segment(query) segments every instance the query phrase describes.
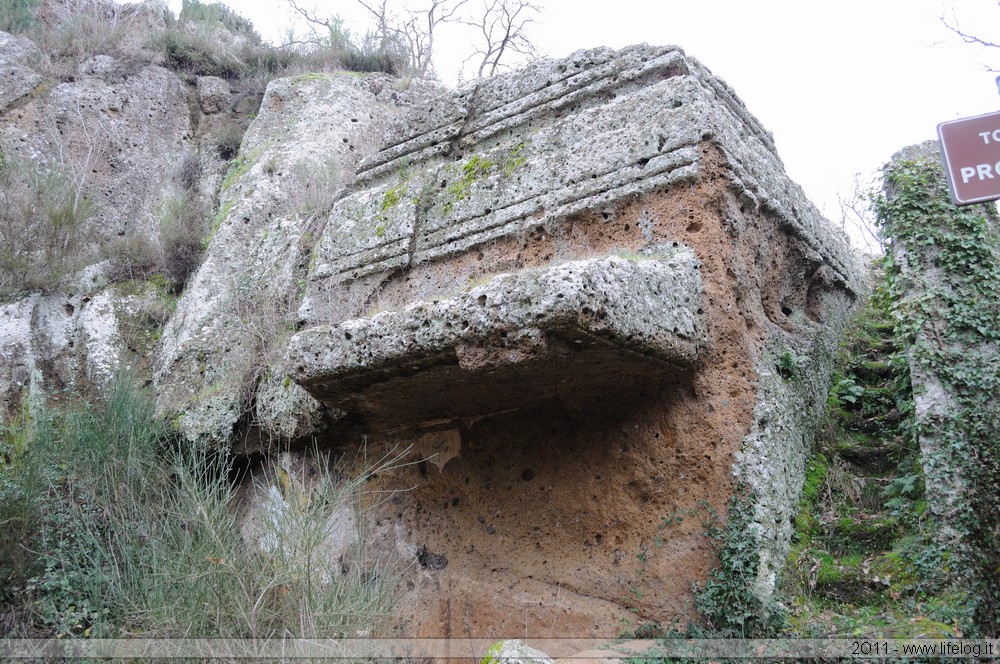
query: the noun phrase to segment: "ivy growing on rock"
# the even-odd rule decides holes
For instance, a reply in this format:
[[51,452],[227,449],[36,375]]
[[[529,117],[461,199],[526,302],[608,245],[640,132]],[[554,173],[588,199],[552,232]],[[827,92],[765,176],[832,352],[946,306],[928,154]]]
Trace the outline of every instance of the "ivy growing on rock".
[[714,511],[708,510],[709,517],[706,522],[706,534],[717,545],[718,564],[711,572],[704,586],[695,590],[695,607],[708,623],[709,630],[706,636],[729,638],[766,638],[781,633],[785,626],[785,609],[773,598],[761,598],[754,588],[756,578],[760,565],[760,545],[754,534],[754,512],[755,498],[748,487],[740,485],[728,503],[725,525]]
[[1000,409],[996,406],[1000,387],[1000,217],[992,204],[958,208],[951,204],[935,144],[929,143],[902,151],[885,169],[885,194],[876,200],[876,213],[887,244],[888,277],[894,304],[897,341],[906,351],[914,392],[915,416],[912,433],[920,447],[929,504],[945,547],[953,552],[942,571],[967,594],[970,617],[969,631],[996,635],[1000,629],[1000,587],[995,583],[1000,565]]

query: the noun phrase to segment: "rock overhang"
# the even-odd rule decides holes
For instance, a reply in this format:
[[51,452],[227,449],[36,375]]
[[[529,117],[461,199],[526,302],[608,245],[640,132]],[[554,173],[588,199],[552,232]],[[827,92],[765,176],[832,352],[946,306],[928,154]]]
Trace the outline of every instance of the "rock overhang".
[[365,416],[369,427],[392,428],[434,419],[471,417],[514,408],[557,396],[580,401],[614,389],[657,383],[693,365],[706,336],[699,259],[688,247],[667,247],[637,255],[610,255],[495,276],[485,284],[448,298],[414,303],[402,309],[313,328],[293,337],[286,360],[293,379],[326,405]]
[[[355,183],[335,201],[312,253],[295,335],[282,368],[296,384],[344,416],[327,434],[342,445],[408,446],[443,472],[426,474],[425,463],[385,483],[390,488],[417,487],[384,515],[393,528],[386,542],[418,541],[429,550],[449,552],[448,591],[414,590],[414,609],[472,592],[461,585],[487,568],[497,575],[482,584],[498,590],[527,577],[570,591],[597,625],[629,588],[628,573],[645,580],[644,615],[677,618],[692,583],[704,581],[709,562],[701,528],[686,523],[670,532],[671,546],[640,565],[617,554],[649,543],[649,515],[708,506],[721,512],[741,483],[753,499],[754,527],[746,534],[757,546],[760,563],[753,592],[766,599],[787,548],[808,442],[823,406],[837,338],[864,288],[858,263],[843,235],[828,224],[785,173],[770,136],[727,85],[677,48],[642,46],[582,52],[443,94],[392,122],[381,149],[362,161]],[[568,293],[555,276],[567,268],[607,281]],[[483,625],[502,626],[508,613],[476,607]],[[648,310],[651,334],[637,335],[627,324]],[[522,302],[509,294],[515,288],[540,294],[535,302]],[[498,554],[492,535],[502,532],[511,545]],[[617,301],[618,293],[641,293],[641,304]],[[515,517],[527,508],[538,511],[530,525]],[[790,379],[779,368],[790,358],[797,368]],[[610,328],[604,326],[611,309],[622,315]],[[607,574],[608,559],[629,572]],[[669,281],[690,272],[698,281]],[[533,477],[548,478],[520,492]],[[687,315],[689,328],[670,321]]]

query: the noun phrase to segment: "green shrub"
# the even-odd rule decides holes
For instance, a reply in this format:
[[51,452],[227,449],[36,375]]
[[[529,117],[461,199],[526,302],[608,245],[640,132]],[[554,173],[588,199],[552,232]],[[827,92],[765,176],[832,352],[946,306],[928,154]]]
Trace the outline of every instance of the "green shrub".
[[[36,564],[17,570],[6,556],[0,560],[8,597],[28,598],[35,621],[51,636],[114,637],[122,636],[271,638],[276,636],[337,637],[372,627],[391,608],[393,577],[380,561],[367,559],[360,548],[345,573],[337,561],[322,562],[316,548],[325,536],[332,510],[345,500],[357,500],[371,471],[353,480],[337,482],[328,466],[319,467],[318,487],[295,520],[296,544],[265,556],[243,541],[234,512],[235,490],[231,483],[232,458],[225,453],[177,447],[154,420],[152,400],[134,387],[131,375],[117,380],[105,398],[91,406],[53,408],[49,413],[11,425],[3,436],[11,460],[0,466],[0,521],[30,526],[25,548],[37,552]],[[289,531],[275,530],[281,542],[292,542]]]
[[[176,22],[168,25],[167,29],[151,35],[150,46],[164,55],[170,68],[184,73],[201,76],[216,76],[238,82],[238,87],[262,93],[268,81],[288,68],[295,56],[263,42],[250,22],[221,3],[202,3],[195,0],[185,0]],[[233,35],[232,39],[226,38],[224,30]]]
[[54,74],[61,77],[73,75],[76,63],[95,55],[111,55],[123,61],[148,61],[148,56],[134,45],[134,33],[142,27],[141,15],[145,10],[141,6],[121,4],[104,0],[77,0],[70,2],[53,2],[45,4],[45,23],[38,22],[27,34],[46,54],[53,56]]
[[161,272],[170,280],[172,293],[180,293],[188,279],[200,263],[207,229],[204,209],[198,198],[189,191],[180,195],[166,198],[162,204],[159,228],[159,240],[162,252]]
[[50,291],[58,287],[63,277],[83,266],[93,256],[89,243],[91,233],[87,222],[95,215],[96,207],[67,174],[57,170],[46,170],[8,154],[0,159],[0,299],[5,299],[21,291]]
[[35,12],[40,4],[40,0],[3,0],[0,4],[0,31],[18,34],[26,31],[37,23]]
[[216,76],[229,79],[239,78],[247,74],[250,68],[247,63],[241,60],[237,52],[220,43],[210,30],[203,29],[187,30],[181,26],[155,34],[151,40],[151,45],[166,56],[168,65],[171,69],[198,76]]
[[160,267],[159,251],[144,233],[135,233],[115,238],[104,247],[104,255],[110,264],[108,272],[109,279],[114,282],[126,280],[143,280],[156,273]]
[[259,37],[250,21],[235,12],[227,6],[219,2],[203,3],[198,0],[183,0],[181,9],[178,16],[178,21],[182,23],[187,22],[199,23],[210,26],[223,28],[234,34],[241,34],[259,41]]
[[38,571],[37,558],[33,553],[33,545],[38,534],[43,511],[39,505],[40,496],[44,493],[45,483],[40,474],[41,467],[28,456],[29,443],[36,437],[45,437],[48,423],[43,417],[32,416],[26,398],[18,411],[6,414],[0,433],[0,524],[6,536],[0,539],[0,601],[11,602],[25,582]]
[[294,59],[288,67],[306,71],[322,71],[337,69],[358,72],[380,72],[395,76],[404,76],[409,70],[409,53],[407,45],[399,34],[393,33],[382,38],[370,31],[360,42],[354,38],[338,16],[319,21],[325,25],[326,31],[317,30],[307,44],[301,45],[294,51]]

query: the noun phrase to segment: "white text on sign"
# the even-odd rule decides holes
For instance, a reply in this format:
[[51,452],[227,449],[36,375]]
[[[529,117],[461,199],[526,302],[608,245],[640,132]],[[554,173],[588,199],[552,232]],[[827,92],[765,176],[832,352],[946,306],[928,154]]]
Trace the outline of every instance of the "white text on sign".
[[960,173],[963,183],[969,183],[974,177],[980,181],[994,178],[1000,176],[1000,161],[995,164],[979,164],[974,167],[970,166],[962,167]]

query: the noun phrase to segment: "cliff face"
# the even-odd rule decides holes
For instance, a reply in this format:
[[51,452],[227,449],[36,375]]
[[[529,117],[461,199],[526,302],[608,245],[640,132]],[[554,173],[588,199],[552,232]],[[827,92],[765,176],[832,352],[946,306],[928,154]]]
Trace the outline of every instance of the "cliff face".
[[115,74],[114,62],[92,62],[75,82],[47,88],[25,57],[31,45],[0,36],[0,61],[11,62],[22,92],[0,112],[0,149],[38,160],[58,153],[58,144],[36,144],[42,117],[64,117],[62,139],[76,147],[99,126],[110,136],[86,189],[101,201],[103,238],[149,234],[156,203],[186,178],[171,175],[190,153],[198,175],[192,191],[214,209],[206,253],[162,329],[145,344],[128,343],[129,312],[149,317],[161,295],[151,283],[124,285],[98,263],[55,294],[34,294],[0,307],[3,362],[0,387],[12,407],[27,383],[37,390],[76,384],[82,365],[105,376],[129,356],[149,364],[161,414],[186,438],[246,452],[269,452],[312,437],[324,448],[407,449],[417,463],[379,476],[379,487],[400,493],[379,508],[369,545],[409,564],[397,625],[408,635],[542,634],[556,626],[563,634],[615,636],[633,616],[663,622],[691,614],[691,584],[705,580],[716,558],[701,524],[709,509],[722,513],[735,493],[749,504],[757,566],[752,592],[768,598],[788,543],[808,442],[824,401],[836,340],[864,286],[848,246],[787,177],[769,136],[724,83],[676,47],[587,51],[450,91],[417,82],[406,88],[383,76],[309,75],[273,81],[225,175],[216,139],[233,112],[218,78],[188,87],[157,66]]
[[[165,316],[157,296],[141,285],[113,286],[130,272],[130,262],[107,260],[114,247],[123,248],[132,242],[129,259],[154,251],[161,204],[182,187],[180,168],[192,146],[195,130],[186,87],[176,75],[158,66],[131,67],[108,56],[95,56],[79,64],[74,77],[63,81],[46,73],[41,52],[28,40],[0,33],[0,62],[4,63],[3,95],[0,100],[0,177],[3,181],[4,298],[9,301],[0,306],[0,330],[4,359],[0,371],[0,393],[7,408],[15,407],[24,388],[34,394],[104,383],[128,354],[130,345],[147,356],[152,344],[143,332],[150,326],[145,319]],[[205,164],[206,177],[213,168]]]
[[970,630],[994,635],[1000,627],[1000,613],[994,581],[1000,557],[1000,470],[995,462],[999,454],[1000,412],[997,408],[997,388],[1000,378],[997,361],[997,342],[1000,337],[1000,271],[1000,220],[995,203],[957,207],[952,204],[937,142],[930,141],[901,149],[883,169],[883,195],[877,208],[883,231],[890,240],[888,251],[897,340],[905,350],[913,403],[912,435],[919,447],[929,515],[934,521],[936,545],[946,547],[955,562],[938,571],[942,578],[952,583],[968,612]]
[[296,308],[304,290],[313,244],[327,217],[330,203],[352,182],[359,160],[377,150],[391,118],[429,93],[426,85],[417,84],[402,92],[388,77],[306,75],[270,83],[258,114],[243,139],[241,149],[220,186],[218,208],[204,260],[187,287],[163,333],[155,363],[155,383],[161,412],[173,419],[188,440],[206,438],[216,445],[234,444],[237,451],[255,451],[308,436],[321,426],[320,404],[279,371],[284,347],[296,327]]
[[348,414],[333,430],[339,439],[368,440],[368,446],[412,444],[438,467],[383,479],[391,489],[413,488],[382,514],[381,545],[432,553],[447,564],[426,565],[414,575],[409,629],[422,633],[476,635],[556,624],[570,633],[612,633],[627,609],[655,621],[679,617],[689,609],[691,583],[704,578],[713,559],[697,515],[705,504],[721,512],[739,484],[750,490],[759,563],[755,593],[769,595],[786,548],[812,427],[823,405],[834,344],[862,287],[849,248],[786,177],[769,136],[725,85],[676,48],[638,47],[619,52],[595,50],[442,95],[431,106],[405,115],[390,128],[383,148],[363,162],[355,182],[335,204],[316,246],[299,316],[303,329],[290,339],[285,372],[326,407]]

